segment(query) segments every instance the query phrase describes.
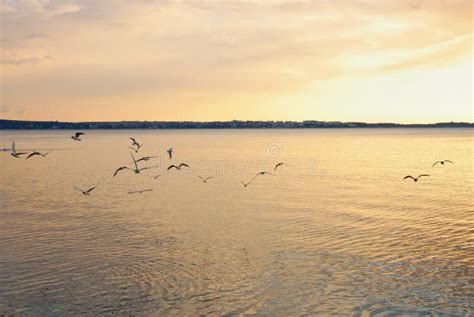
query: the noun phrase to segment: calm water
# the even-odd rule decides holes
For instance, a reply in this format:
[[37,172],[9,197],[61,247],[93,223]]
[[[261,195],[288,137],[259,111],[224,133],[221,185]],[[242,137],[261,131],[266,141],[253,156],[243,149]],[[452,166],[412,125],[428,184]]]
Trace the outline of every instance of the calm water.
[[[87,131],[81,143],[70,140],[71,131],[0,132],[0,147],[9,147],[14,138],[18,150],[55,150],[46,158],[16,159],[5,153],[0,153],[0,315],[62,316],[67,315],[238,315],[250,314],[280,316],[292,315],[377,316],[472,316],[474,312],[474,209],[473,130],[454,129],[424,130],[395,130],[147,131]],[[145,144],[139,154],[159,157],[140,166],[159,166],[140,175],[125,171],[112,179],[115,168],[131,163],[128,136],[133,136]],[[280,161],[288,162],[277,175],[258,178],[250,187],[244,189],[239,180],[248,181],[260,170],[270,170]],[[174,163],[187,162],[194,171],[164,172],[170,162],[164,151],[170,147],[175,147]],[[432,174],[418,183],[401,180],[405,175]],[[87,197],[73,189],[74,185],[85,189],[98,184],[97,190]],[[432,162],[450,158],[456,165],[432,167]],[[215,176],[206,185],[197,178],[196,173]],[[128,196],[129,191],[152,188],[153,192]],[[156,180],[150,176],[164,174]]]

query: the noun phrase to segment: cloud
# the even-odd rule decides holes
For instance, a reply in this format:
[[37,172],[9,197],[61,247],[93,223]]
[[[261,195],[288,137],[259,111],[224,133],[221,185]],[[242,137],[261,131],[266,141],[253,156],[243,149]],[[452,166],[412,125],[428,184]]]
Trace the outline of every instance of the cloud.
[[409,71],[422,67],[437,67],[472,53],[472,0],[342,0],[196,1],[190,0],[170,1],[148,0],[133,1],[119,0],[7,0],[1,2],[2,22],[2,44],[0,50],[4,91],[7,97],[14,101],[26,95],[32,98],[53,98],[63,105],[75,98],[91,100],[116,95],[125,100],[140,93],[159,99],[165,94],[179,97],[196,93],[208,94],[207,99],[224,99],[223,95],[274,95],[297,94],[309,85],[344,76],[361,76]]
[[17,106],[1,105],[0,106],[0,113],[7,115],[23,115],[28,113],[26,109],[26,107]]

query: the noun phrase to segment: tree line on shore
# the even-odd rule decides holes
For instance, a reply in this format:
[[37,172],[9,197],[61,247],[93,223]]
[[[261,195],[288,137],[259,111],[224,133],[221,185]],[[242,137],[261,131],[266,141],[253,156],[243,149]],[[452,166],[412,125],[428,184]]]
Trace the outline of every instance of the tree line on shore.
[[448,122],[428,124],[409,124],[387,123],[377,123],[326,121],[241,121],[237,120],[229,121],[214,121],[206,122],[184,121],[130,121],[108,122],[70,122],[48,121],[30,121],[10,120],[0,119],[0,129],[75,129],[79,130],[88,129],[288,129],[323,128],[453,128],[469,128],[474,127],[474,123],[462,122]]

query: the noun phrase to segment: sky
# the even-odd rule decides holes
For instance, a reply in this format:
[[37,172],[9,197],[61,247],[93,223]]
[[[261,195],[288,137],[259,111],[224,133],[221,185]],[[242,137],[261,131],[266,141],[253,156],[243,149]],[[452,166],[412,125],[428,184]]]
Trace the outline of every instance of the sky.
[[0,119],[80,121],[153,120],[175,121],[254,120],[323,120],[416,123],[455,121],[473,121],[473,0],[254,0],[240,1],[206,0],[0,0]]

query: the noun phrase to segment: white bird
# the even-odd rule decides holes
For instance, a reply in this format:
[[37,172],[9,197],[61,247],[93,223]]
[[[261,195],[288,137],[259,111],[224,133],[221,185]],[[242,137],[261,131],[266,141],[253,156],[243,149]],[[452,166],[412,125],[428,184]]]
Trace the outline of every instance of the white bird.
[[255,179],[259,177],[259,176],[270,175],[275,175],[273,174],[272,173],[263,171],[263,172],[258,173],[257,175],[252,178],[250,182],[246,183],[242,181],[241,182],[244,186],[245,187],[246,187],[253,183]]
[[418,182],[418,180],[422,177],[428,177],[431,175],[423,174],[415,178],[416,177],[410,176],[410,175],[403,178],[404,180],[407,179],[413,179],[414,182]]
[[16,148],[15,143],[13,140],[12,143],[11,155],[16,158],[20,158],[21,155],[25,155],[29,153],[25,152],[16,152]]
[[84,133],[80,132],[76,132],[75,135],[71,136],[71,140],[72,139],[75,141],[83,141],[80,138],[81,135],[84,135]]
[[82,194],[87,196],[90,195],[91,192],[96,188],[98,187],[96,186],[95,186],[87,190],[83,190],[78,188],[74,186],[74,190],[75,189],[79,191],[83,193]]
[[438,161],[433,164],[432,167],[434,167],[438,164],[444,165],[445,163],[449,163],[453,164],[455,163],[449,160],[445,160],[443,161]]
[[205,177],[203,177],[199,175],[196,175],[204,182],[202,183],[207,183],[208,181],[209,180],[213,178],[213,176]]
[[169,166],[167,170],[169,171],[174,168],[177,170],[181,171],[183,167],[191,168],[190,167],[190,166],[184,163],[181,163],[179,166],[175,165],[173,165]]
[[174,152],[173,148],[170,148],[167,152],[169,156],[170,161],[171,160],[173,155],[173,150]]

